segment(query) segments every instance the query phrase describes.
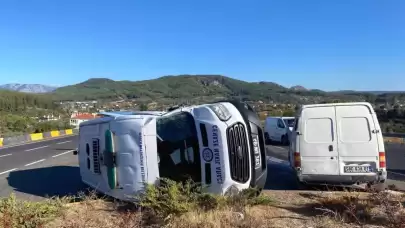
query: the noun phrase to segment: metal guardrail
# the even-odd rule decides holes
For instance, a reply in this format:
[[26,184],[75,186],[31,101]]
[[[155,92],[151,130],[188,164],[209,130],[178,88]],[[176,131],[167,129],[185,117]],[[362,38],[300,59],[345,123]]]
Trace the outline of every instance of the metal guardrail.
[[[73,135],[78,133],[78,129],[68,129],[64,130],[58,130],[47,132],[41,133],[27,134],[19,136],[8,137],[0,138],[0,147],[5,146],[24,143],[27,142],[36,141],[45,139],[50,138],[55,138],[66,135]],[[405,143],[405,133],[383,133],[383,137],[388,137],[403,138]]]
[[78,129],[66,129],[64,130],[57,130],[48,132],[28,134],[17,136],[8,137],[0,138],[0,149],[2,146],[6,146],[18,144],[34,141],[37,141],[50,138],[55,138],[68,135],[73,135],[78,133]]

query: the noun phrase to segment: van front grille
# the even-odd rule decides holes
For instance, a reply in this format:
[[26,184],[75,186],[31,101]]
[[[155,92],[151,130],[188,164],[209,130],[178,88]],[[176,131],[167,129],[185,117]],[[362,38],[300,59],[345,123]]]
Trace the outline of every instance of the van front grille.
[[227,141],[229,157],[231,178],[235,181],[243,183],[247,182],[249,180],[250,174],[249,156],[248,143],[246,130],[243,124],[237,123],[227,128]]

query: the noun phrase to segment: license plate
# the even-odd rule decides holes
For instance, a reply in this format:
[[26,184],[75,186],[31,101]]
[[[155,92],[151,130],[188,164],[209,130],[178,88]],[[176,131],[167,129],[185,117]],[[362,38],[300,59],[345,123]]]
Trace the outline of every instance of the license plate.
[[367,173],[372,172],[372,168],[369,166],[345,166],[344,168],[344,172],[347,173]]

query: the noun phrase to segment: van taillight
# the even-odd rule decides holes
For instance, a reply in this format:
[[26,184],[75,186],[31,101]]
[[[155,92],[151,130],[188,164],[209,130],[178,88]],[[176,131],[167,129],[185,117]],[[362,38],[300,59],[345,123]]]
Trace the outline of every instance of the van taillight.
[[301,167],[301,158],[299,153],[297,152],[295,152],[294,155],[294,167],[299,168],[297,167]]
[[379,167],[382,168],[386,168],[386,165],[385,152],[379,152]]

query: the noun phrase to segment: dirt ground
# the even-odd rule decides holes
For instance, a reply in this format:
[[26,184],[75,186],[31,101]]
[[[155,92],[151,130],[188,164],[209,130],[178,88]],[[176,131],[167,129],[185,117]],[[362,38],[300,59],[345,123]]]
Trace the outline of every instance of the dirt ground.
[[384,142],[388,143],[392,143],[405,144],[405,140],[404,138],[388,137],[384,137]]
[[272,198],[274,203],[267,205],[260,205],[236,209],[230,208],[208,211],[191,211],[179,216],[168,217],[163,221],[158,221],[146,213],[137,211],[124,211],[119,204],[102,200],[87,200],[83,202],[69,204],[67,212],[60,218],[48,225],[49,228],[58,227],[64,228],[83,227],[95,228],[102,227],[178,227],[224,228],[239,227],[269,227],[282,228],[291,227],[298,228],[302,227],[311,228],[382,227],[405,228],[405,212],[403,208],[404,194],[390,191],[380,193],[348,192],[290,191],[289,191],[265,191],[264,194]]

